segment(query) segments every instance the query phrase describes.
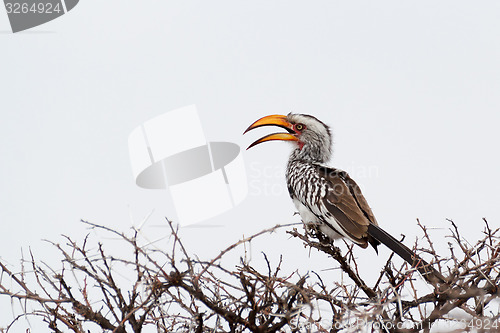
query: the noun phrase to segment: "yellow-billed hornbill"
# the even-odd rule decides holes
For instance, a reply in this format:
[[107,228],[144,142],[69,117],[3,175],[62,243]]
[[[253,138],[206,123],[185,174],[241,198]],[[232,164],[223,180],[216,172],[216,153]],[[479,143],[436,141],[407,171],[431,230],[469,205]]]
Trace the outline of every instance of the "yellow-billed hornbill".
[[330,159],[332,152],[332,140],[330,130],[328,126],[313,116],[301,114],[288,114],[287,116],[281,115],[272,115],[261,118],[248,127],[244,133],[259,127],[273,125],[286,129],[288,133],[275,133],[267,135],[252,143],[247,149],[263,142],[274,140],[282,140],[294,142],[294,148],[290,156],[286,170],[286,179],[289,193],[304,223],[318,225],[320,231],[333,240],[344,236],[363,248],[371,244],[376,251],[378,246],[381,242],[414,267],[418,269],[425,279],[432,283],[445,281],[444,277],[425,261],[418,256],[406,246],[379,227],[372,211],[358,186],[345,171],[329,167],[325,165]]

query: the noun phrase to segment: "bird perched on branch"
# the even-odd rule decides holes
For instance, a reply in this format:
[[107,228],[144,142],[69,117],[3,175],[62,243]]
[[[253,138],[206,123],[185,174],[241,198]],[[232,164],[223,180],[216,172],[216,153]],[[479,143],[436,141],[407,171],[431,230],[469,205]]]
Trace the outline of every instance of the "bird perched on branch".
[[244,133],[259,127],[274,125],[285,129],[288,133],[274,133],[263,137],[252,143],[247,149],[264,142],[275,140],[291,141],[294,145],[286,170],[286,180],[289,193],[304,223],[317,225],[320,231],[333,240],[344,237],[365,249],[370,244],[376,251],[378,246],[381,242],[418,270],[426,280],[432,283],[445,281],[444,277],[431,266],[398,240],[379,227],[373,213],[356,182],[344,171],[326,166],[332,154],[332,140],[330,130],[328,126],[313,116],[301,114],[288,114],[287,116],[281,115],[272,115],[261,118],[248,127]]

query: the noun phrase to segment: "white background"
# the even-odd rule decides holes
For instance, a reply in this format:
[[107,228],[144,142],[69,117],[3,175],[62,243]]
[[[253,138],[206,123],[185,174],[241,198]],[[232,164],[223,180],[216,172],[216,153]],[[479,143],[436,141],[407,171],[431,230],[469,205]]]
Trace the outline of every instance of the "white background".
[[[162,1],[84,0],[65,16],[22,33],[12,34],[6,13],[0,9],[0,258],[17,271],[22,252],[31,247],[37,257],[59,266],[53,250],[42,239],[61,241],[60,233],[80,239],[89,231],[78,220],[83,219],[125,231],[152,212],[143,232],[168,235],[163,217],[176,218],[167,192],[140,189],[134,184],[128,156],[127,139],[133,129],[150,118],[184,105],[197,104],[208,141],[234,141],[243,148],[272,129],[264,129],[241,136],[245,128],[260,116],[292,112],[312,114],[332,126],[335,144],[332,165],[346,169],[362,188],[380,224],[397,237],[404,232],[410,245],[419,233],[415,218],[431,227],[445,229],[435,231],[442,250],[446,250],[447,217],[453,219],[472,243],[481,235],[483,216],[495,227],[499,227],[499,163],[498,151],[500,114],[500,3],[496,1],[308,1]],[[299,221],[285,188],[283,171],[290,148],[286,143],[272,142],[245,152],[250,195],[242,205],[199,226],[181,230],[190,251],[210,256],[241,237],[279,223]],[[282,231],[253,246],[256,258],[262,250],[277,258],[278,253],[293,254],[297,259],[287,267],[305,272],[314,267],[336,267],[326,256],[309,257],[299,241],[287,238]],[[389,253],[384,249],[377,258],[373,250],[356,248],[364,272],[379,272]],[[5,325],[13,314],[1,310],[0,327]],[[0,307],[10,307],[9,299],[2,299]]]

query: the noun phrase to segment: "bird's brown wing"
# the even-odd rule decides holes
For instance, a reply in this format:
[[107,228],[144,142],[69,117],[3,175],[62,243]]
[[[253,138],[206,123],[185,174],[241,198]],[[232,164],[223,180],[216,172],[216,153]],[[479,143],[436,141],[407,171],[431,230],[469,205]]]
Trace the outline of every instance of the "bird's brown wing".
[[354,241],[365,248],[370,240],[368,234],[368,225],[373,224],[378,225],[372,211],[362,193],[358,185],[349,176],[345,171],[317,165],[317,171],[320,176],[328,182],[328,191],[323,199],[323,203],[327,209],[346,234]]
[[426,280],[433,284],[438,283],[442,283],[446,281],[442,274],[437,271],[430,265],[411,250],[391,235],[379,227],[377,222],[371,210],[358,185],[349,176],[346,172],[335,169],[317,165],[316,168],[319,175],[328,182],[328,190],[326,195],[323,199],[324,205],[337,223],[330,221],[325,221],[331,225],[340,226],[350,239],[362,247],[367,247],[369,242],[374,248],[381,243],[385,245],[418,270]]

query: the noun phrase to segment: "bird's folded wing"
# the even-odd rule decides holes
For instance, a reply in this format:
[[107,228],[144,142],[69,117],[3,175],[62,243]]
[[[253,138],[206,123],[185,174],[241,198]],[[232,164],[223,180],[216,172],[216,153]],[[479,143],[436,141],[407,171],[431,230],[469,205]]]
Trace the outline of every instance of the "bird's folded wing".
[[347,173],[341,170],[326,167],[318,165],[317,170],[318,174],[327,182],[327,191],[323,200],[323,204],[349,237],[361,245],[367,245],[367,236],[368,226],[370,223],[377,224],[376,220],[358,185],[351,179]]

